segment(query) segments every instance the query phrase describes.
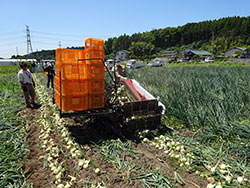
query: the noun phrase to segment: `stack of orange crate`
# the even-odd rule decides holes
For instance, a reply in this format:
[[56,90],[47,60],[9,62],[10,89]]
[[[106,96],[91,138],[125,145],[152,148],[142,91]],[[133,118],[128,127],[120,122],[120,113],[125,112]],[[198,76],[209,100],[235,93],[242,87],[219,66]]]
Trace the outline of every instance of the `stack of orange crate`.
[[[88,99],[88,105],[89,109],[102,108],[104,107],[104,66],[102,61],[100,60],[87,60],[86,63],[88,71],[89,85],[88,83],[89,88]],[[91,38],[89,38],[85,40],[85,49],[84,51],[85,59],[91,59],[100,58],[104,61],[104,40]]]
[[80,59],[84,59],[84,50],[60,49],[56,49],[56,75],[54,79],[55,85],[55,100],[58,106],[64,111],[79,111],[88,109],[88,76],[87,67],[85,63],[86,62],[78,61]]
[[104,61],[104,40],[90,38],[85,41],[85,50],[59,49],[56,50],[56,77],[54,78],[55,86],[55,100],[57,104],[62,111],[79,111],[104,107],[104,66],[102,60],[97,60],[77,61],[80,59],[87,59],[100,58]]

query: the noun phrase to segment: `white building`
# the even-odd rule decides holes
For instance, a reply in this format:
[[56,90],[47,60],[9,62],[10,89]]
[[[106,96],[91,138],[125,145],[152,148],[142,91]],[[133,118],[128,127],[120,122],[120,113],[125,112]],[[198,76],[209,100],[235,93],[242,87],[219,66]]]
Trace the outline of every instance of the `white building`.
[[0,65],[19,65],[20,62],[37,62],[37,60],[35,59],[0,59]]

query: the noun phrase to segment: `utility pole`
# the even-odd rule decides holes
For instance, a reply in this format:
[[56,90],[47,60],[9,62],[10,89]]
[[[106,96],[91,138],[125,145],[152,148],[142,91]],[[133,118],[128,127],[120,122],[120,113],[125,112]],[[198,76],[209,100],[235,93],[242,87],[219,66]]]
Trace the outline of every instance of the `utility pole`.
[[30,26],[26,25],[26,29],[27,43],[27,53],[28,55],[31,51],[32,54],[33,51],[31,41],[30,32],[29,27]]
[[61,48],[62,47],[61,42],[60,40],[59,42],[59,48]]
[[16,47],[16,53],[18,57],[18,47]]
[[212,33],[212,55],[214,55],[214,30]]

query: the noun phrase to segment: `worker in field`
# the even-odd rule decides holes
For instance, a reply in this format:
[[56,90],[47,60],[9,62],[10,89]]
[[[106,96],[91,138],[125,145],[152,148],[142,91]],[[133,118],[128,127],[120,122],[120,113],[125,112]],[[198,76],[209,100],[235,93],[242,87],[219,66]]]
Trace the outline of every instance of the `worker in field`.
[[36,66],[37,66],[35,62],[33,61],[31,65],[31,72],[34,73],[36,72]]
[[126,78],[126,67],[122,65],[121,65],[119,60],[116,60],[114,66],[113,66],[111,71],[114,73],[116,82],[119,84],[121,81],[121,80]]
[[21,86],[22,89],[24,94],[26,105],[27,108],[34,108],[30,105],[32,104],[35,108],[36,107],[39,105],[35,103],[35,98],[36,94],[34,89],[35,85],[35,83],[32,76],[31,72],[29,71],[27,63],[23,62],[21,62],[20,65],[21,70],[18,73],[18,81],[20,82]]
[[43,65],[43,70],[46,71],[47,67],[48,63],[47,65],[47,62],[44,62]]
[[48,76],[47,87],[48,89],[51,82],[51,87],[54,88],[54,81],[53,81],[55,74],[55,70],[54,72],[53,66],[50,62],[45,70],[46,72],[47,70],[48,74],[47,76]]

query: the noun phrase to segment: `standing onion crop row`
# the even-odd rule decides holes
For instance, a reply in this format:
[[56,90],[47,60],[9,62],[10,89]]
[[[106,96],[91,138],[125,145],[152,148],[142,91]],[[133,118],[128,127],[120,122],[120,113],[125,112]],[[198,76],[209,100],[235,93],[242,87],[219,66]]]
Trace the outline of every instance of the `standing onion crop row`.
[[245,119],[250,116],[250,67],[232,67],[210,66],[196,66],[186,67],[164,67],[160,69],[145,69],[133,70],[129,72],[129,76],[135,79],[140,83],[151,93],[155,96],[159,96],[161,101],[166,105],[166,115],[170,117],[173,116],[188,127],[199,127],[214,126],[222,124],[226,122],[232,122]]
[[250,169],[239,161],[235,160],[231,161],[231,157],[218,150],[217,151],[210,147],[206,147],[201,150],[201,145],[193,140],[185,138],[181,135],[177,134],[171,135],[161,135],[156,137],[152,140],[147,139],[147,135],[150,134],[150,130],[145,130],[139,133],[140,137],[143,138],[143,142],[147,143],[156,148],[160,150],[170,159],[176,161],[181,169],[191,172],[193,172],[201,177],[206,179],[208,183],[206,187],[213,187],[217,188],[224,187],[246,187],[249,185],[250,181],[248,180],[249,176]]
[[195,135],[195,139],[200,142],[212,147],[216,150],[220,148],[222,144],[225,151],[230,151],[230,155],[241,159],[245,165],[250,164],[250,119],[250,66],[188,66],[178,67],[165,67],[158,69],[143,69],[130,71],[130,76],[134,78],[139,82],[151,93],[155,96],[159,96],[161,101],[166,107],[166,115],[165,117],[167,126],[172,126],[173,130],[182,129],[188,129],[191,131],[198,131]]
[[[226,66],[184,66],[180,67],[165,67],[158,69],[131,70],[130,75],[143,85],[147,90],[155,96],[160,96],[160,100],[165,104],[166,108],[165,125],[173,129],[175,142],[185,143],[185,147],[189,148],[189,153],[194,155],[194,159],[192,159],[191,166],[195,164],[198,175],[209,178],[211,176],[209,181],[214,183],[208,187],[214,186],[215,182],[224,182],[223,186],[230,187],[235,186],[240,187],[249,186],[250,172],[250,111],[250,66],[244,66],[234,67]],[[154,145],[161,149],[164,148],[156,142]],[[220,163],[225,164],[226,168],[219,168]],[[170,157],[176,157],[171,152]],[[203,170],[206,172],[204,176]]]
[[22,172],[23,160],[25,155],[26,139],[26,131],[24,127],[21,119],[16,114],[22,109],[23,101],[24,100],[20,99],[21,91],[20,87],[17,81],[16,74],[1,74],[0,77],[0,138],[1,142],[0,147],[0,187],[21,187],[25,185],[25,178]]

